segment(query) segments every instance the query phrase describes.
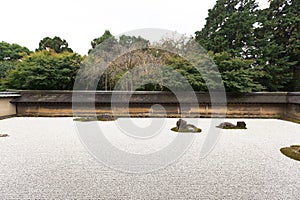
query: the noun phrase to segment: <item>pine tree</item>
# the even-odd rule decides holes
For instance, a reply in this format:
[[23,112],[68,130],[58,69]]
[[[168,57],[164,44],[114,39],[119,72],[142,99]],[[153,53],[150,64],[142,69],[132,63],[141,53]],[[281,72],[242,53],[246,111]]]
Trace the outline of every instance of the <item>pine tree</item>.
[[264,10],[260,11],[259,16],[258,25],[255,36],[256,36],[257,51],[256,58],[259,65],[263,66],[265,75],[263,79],[261,79],[261,83],[266,86],[268,90],[273,91],[283,90],[286,91],[300,90],[300,71],[299,67],[300,61],[300,19],[299,15],[300,7],[300,0],[274,0],[270,2],[270,7]]
[[221,53],[225,51],[230,53],[234,56],[242,56],[248,58],[252,57],[251,51],[253,48],[253,43],[254,25],[256,21],[257,3],[253,0],[218,0],[213,8],[209,10],[209,13],[206,19],[206,24],[204,28],[200,31],[196,31],[196,40],[206,49],[215,53]]
[[258,6],[255,0],[218,0],[215,6],[209,11],[209,15],[206,19],[206,26],[200,31],[196,32],[196,40],[207,50],[213,52],[211,56],[212,56],[220,71],[226,90],[226,91],[237,92],[246,92],[259,91],[265,88],[257,81],[261,75],[261,68],[255,64],[254,56],[255,56],[255,39],[254,34],[256,19],[257,18]]

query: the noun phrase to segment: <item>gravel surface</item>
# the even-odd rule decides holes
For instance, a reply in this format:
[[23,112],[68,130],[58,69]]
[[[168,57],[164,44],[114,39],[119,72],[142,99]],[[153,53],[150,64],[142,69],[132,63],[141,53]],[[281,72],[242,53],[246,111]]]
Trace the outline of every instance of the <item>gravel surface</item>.
[[[300,124],[271,119],[230,119],[225,120],[234,123],[243,120],[247,123],[248,130],[221,130],[219,140],[209,155],[204,158],[199,157],[201,146],[208,132],[211,119],[198,119],[198,126],[204,131],[196,135],[195,141],[182,157],[170,166],[150,173],[142,174],[127,173],[115,170],[97,161],[83,146],[78,136],[72,118],[11,118],[0,121],[0,134],[9,134],[9,137],[0,138],[0,199],[300,199],[300,162],[288,158],[280,153],[280,148],[300,143]],[[176,135],[168,130],[175,124],[177,119],[166,119],[164,135],[157,135],[159,143],[153,137],[147,142],[143,141],[134,148],[131,141],[119,133],[114,122],[97,122],[106,130],[111,132],[105,134],[107,138],[115,147],[133,153],[141,152],[146,153],[157,150],[166,146],[173,140]],[[133,119],[139,124],[147,123],[146,119]]]

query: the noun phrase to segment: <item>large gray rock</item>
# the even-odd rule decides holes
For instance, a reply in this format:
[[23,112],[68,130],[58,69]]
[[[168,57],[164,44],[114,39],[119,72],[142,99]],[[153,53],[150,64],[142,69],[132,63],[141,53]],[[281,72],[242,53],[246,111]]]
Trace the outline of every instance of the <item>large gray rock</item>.
[[187,122],[185,120],[179,119],[176,123],[176,125],[179,131],[181,129],[186,129],[187,127]]
[[179,119],[176,123],[177,130],[180,132],[201,132],[201,129],[200,129],[195,126],[191,124],[187,124],[187,122],[185,120]]
[[221,128],[235,128],[235,125],[229,122],[224,122],[220,124],[216,127]]
[[218,128],[227,129],[246,129],[246,123],[243,121],[239,121],[238,120],[237,125],[235,125],[229,122],[224,122],[217,126]]

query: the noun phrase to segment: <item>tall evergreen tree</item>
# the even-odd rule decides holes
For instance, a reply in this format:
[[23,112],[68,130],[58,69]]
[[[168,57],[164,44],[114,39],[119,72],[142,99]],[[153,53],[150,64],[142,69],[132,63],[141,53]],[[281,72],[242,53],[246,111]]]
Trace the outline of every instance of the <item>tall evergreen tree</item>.
[[230,53],[234,56],[252,57],[252,51],[254,43],[253,39],[254,29],[253,25],[255,24],[256,20],[256,13],[258,5],[254,0],[217,0],[216,4],[213,8],[209,10],[208,16],[206,19],[206,24],[204,28],[200,31],[196,31],[196,40],[206,49],[215,53],[221,53],[225,51]]
[[264,10],[260,11],[258,21],[258,26],[256,30],[257,58],[257,61],[259,65],[263,66],[265,74],[264,78],[260,82],[266,86],[268,90],[273,91],[283,90],[286,91],[300,90],[300,30],[300,19],[299,15],[300,7],[300,0],[274,0],[270,2],[270,7]]
[[46,37],[42,39],[39,43],[39,48],[36,50],[39,51],[49,49],[51,49],[55,51],[57,53],[61,53],[65,51],[69,52],[73,52],[73,50],[72,49],[67,46],[69,46],[67,41],[57,36],[53,37],[55,38]]
[[218,67],[223,79],[226,90],[233,92],[244,92],[259,91],[265,88],[257,81],[261,75],[261,68],[255,64],[254,56],[255,46],[254,33],[256,20],[257,16],[258,6],[255,0],[217,0],[216,5],[209,11],[205,27],[200,31],[196,31],[196,40],[207,50],[213,52],[211,55]]
[[110,33],[110,32],[109,30],[105,30],[105,31],[101,37],[93,39],[93,41],[91,41],[91,45],[93,49],[98,45],[102,43],[103,41],[112,37],[114,36]]

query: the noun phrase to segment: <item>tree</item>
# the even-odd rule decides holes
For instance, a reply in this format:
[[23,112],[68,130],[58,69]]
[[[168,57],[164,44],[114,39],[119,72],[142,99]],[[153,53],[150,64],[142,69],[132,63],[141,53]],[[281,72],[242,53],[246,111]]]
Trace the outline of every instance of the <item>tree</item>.
[[23,47],[17,44],[10,44],[4,41],[0,43],[0,90],[3,90],[2,79],[6,77],[7,73],[11,70],[14,69],[17,64],[22,58],[30,53],[29,49],[25,47]]
[[73,50],[72,49],[67,46],[69,46],[66,40],[62,39],[59,37],[55,36],[54,38],[46,37],[42,39],[39,43],[39,48],[36,50],[38,51],[50,49],[54,50],[57,53],[61,53],[65,51],[69,52],[73,52]]
[[246,58],[252,58],[251,52],[253,48],[254,43],[253,39],[254,29],[254,25],[256,21],[256,13],[258,5],[254,0],[217,0],[216,4],[213,8],[208,11],[208,15],[205,26],[202,30],[196,32],[196,39],[206,50],[211,51],[215,53],[229,52],[234,56],[242,56]]
[[[150,44],[150,42],[141,37],[122,35],[112,48],[115,49],[127,49],[128,51],[120,54],[121,56],[112,62],[106,70],[101,74],[103,74],[100,80],[98,89],[111,90],[115,89],[116,86],[118,90],[137,90],[160,91],[171,90],[167,87],[172,85],[172,89],[179,90],[186,90],[187,81],[189,81],[191,86],[197,91],[201,90],[202,91],[207,90],[205,83],[200,74],[189,62],[182,57],[164,49],[168,44],[170,49],[174,49],[177,46],[181,46],[185,49],[186,45],[180,44],[170,39],[161,41],[161,44]],[[97,55],[103,56],[105,54],[102,53]],[[107,46],[103,46],[104,49]]]
[[5,77],[7,72],[10,71],[10,70],[15,68],[16,63],[11,61],[0,61],[0,80]]
[[[105,30],[105,31],[102,36],[99,37],[92,40],[91,43],[92,49],[95,49],[97,45],[101,44],[102,42],[108,39],[113,37],[113,36],[110,32],[109,30]],[[90,49],[89,52],[91,51]]]
[[[105,33],[99,38],[97,38],[92,41],[92,45],[93,49],[90,49],[89,53],[89,57],[84,61],[81,75],[80,84],[83,89],[93,88],[96,84],[91,80],[96,80],[100,79],[98,84],[97,89],[106,90],[111,90],[115,87],[115,83],[121,78],[124,72],[134,67],[134,63],[138,63],[137,57],[133,57],[133,53],[127,53],[128,49],[134,50],[135,47],[140,48],[138,47],[145,48],[150,42],[140,37],[130,36],[121,35],[118,39],[111,35],[109,31],[105,31]],[[102,64],[115,55],[122,55],[120,59],[113,58],[111,59],[116,59],[111,63],[107,69]],[[103,76],[98,77],[99,73]],[[138,59],[142,59],[140,55]]]
[[133,36],[121,35],[119,38],[119,44],[123,46],[123,47],[127,47],[136,45],[140,47],[138,48],[145,48],[145,49],[149,47],[150,43],[149,41],[145,39],[140,36],[136,37],[137,36]]
[[15,68],[16,64],[17,61],[13,62],[14,61],[0,61],[0,91],[5,89],[5,87],[3,87],[2,82],[3,80],[6,76],[9,71]]
[[215,63],[218,67],[224,83],[226,91],[237,92],[244,92],[259,91],[265,88],[258,81],[261,77],[262,71],[260,66],[255,61],[255,52],[256,50],[254,32],[255,34],[255,26],[257,19],[258,6],[255,0],[217,0],[216,4],[209,12],[205,26],[202,30],[196,32],[196,39],[203,47],[209,51]]
[[23,61],[19,63],[15,69],[10,71],[6,77],[3,82],[5,88],[14,89],[49,90],[65,90],[72,89],[77,72],[80,66],[82,60],[81,56],[75,53],[67,52],[57,53],[52,50],[48,51],[44,50],[33,53],[28,56],[24,57]]
[[[216,75],[216,72],[206,65],[211,61],[209,57],[203,54],[198,54],[199,51],[194,51],[190,41],[182,38],[178,40],[170,38],[161,40],[160,42],[152,44],[147,40],[141,37],[123,35],[119,39],[111,38],[103,42],[95,48],[84,63],[84,67],[81,70],[81,80],[79,85],[83,85],[81,89],[95,88],[95,80],[99,80],[98,85],[98,89],[105,90],[112,90],[117,88],[119,90],[169,90],[171,85],[172,89],[185,91],[193,88],[197,91],[207,91],[207,84],[211,86],[215,86],[211,78]],[[192,47],[189,53],[193,55],[194,64],[202,65],[201,73],[188,61],[178,53],[174,52],[175,48],[180,48],[180,52],[185,52],[182,55],[187,53],[189,47]],[[111,61],[111,55],[121,55],[118,57]],[[206,81],[202,78],[203,74],[206,78]],[[107,69],[105,62],[109,63]],[[101,78],[96,75],[101,73]]]
[[10,44],[6,42],[2,41],[1,43],[0,41],[0,61],[15,61],[20,59],[24,56],[29,54],[30,52],[30,50],[28,48],[20,46],[21,45],[15,44]]
[[259,65],[263,66],[265,75],[261,82],[263,84],[271,91],[275,91],[282,90],[287,91],[300,90],[300,30],[300,17],[299,13],[300,7],[300,2],[297,0],[274,0],[270,2],[270,7],[259,12],[259,26],[256,30],[257,56],[257,61]]
[[234,58],[228,53],[224,52],[222,53],[217,53],[212,56],[216,65],[217,65],[221,74],[224,85],[227,92],[253,92],[260,91],[264,88],[258,81],[262,74],[258,72],[258,69],[253,67],[254,60],[245,59],[239,58]]
[[[260,83],[267,91],[277,91],[281,90],[285,91],[300,90],[300,53],[300,35],[299,0],[270,0],[270,7],[266,9],[262,10],[257,9],[257,3],[253,0],[218,0],[215,6],[210,10],[205,27],[200,31],[196,31],[196,39],[206,49],[213,52],[214,57],[221,55],[231,54],[232,58],[228,59],[236,63],[237,59],[244,62],[244,67],[241,65],[236,65],[242,68],[235,72],[243,73],[245,67],[249,60],[252,73],[259,73],[253,77],[254,74],[250,76],[255,83]],[[223,78],[226,77],[223,70],[219,65]],[[261,87],[253,87],[254,91]],[[228,79],[225,84],[228,89]],[[241,81],[236,82],[243,84]]]

